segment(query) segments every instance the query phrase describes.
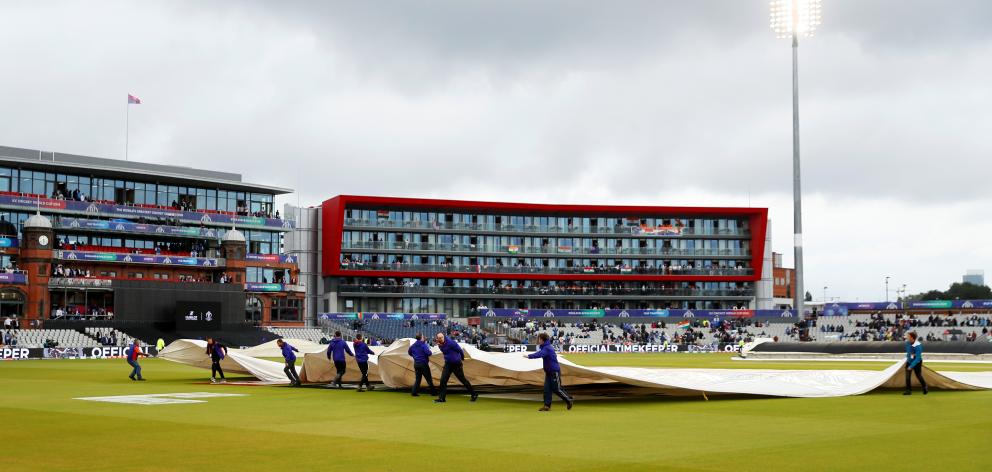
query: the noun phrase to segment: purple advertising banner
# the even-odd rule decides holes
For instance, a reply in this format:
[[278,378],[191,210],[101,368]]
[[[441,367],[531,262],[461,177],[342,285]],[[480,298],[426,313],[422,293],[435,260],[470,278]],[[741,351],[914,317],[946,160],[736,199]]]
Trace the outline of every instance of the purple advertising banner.
[[210,267],[218,267],[218,260],[213,258],[206,258],[152,255],[91,252],[61,250],[56,252],[56,257],[60,259],[74,261],[111,262],[116,262],[142,264],[153,264]]
[[909,302],[907,308],[910,309],[949,309],[953,308],[966,309],[988,309],[992,308],[992,300],[932,300],[930,301],[919,301]]
[[199,237],[212,239],[221,237],[226,230],[217,228],[197,227],[186,227],[137,223],[62,217],[57,220],[55,227],[65,229],[74,229],[107,231],[188,237]]
[[676,318],[715,318],[738,317],[795,317],[795,310],[696,310],[674,309],[520,309],[493,309],[484,309],[479,315],[486,317],[534,317],[538,318],[565,317],[598,318],[606,317],[635,318],[669,317]]
[[287,263],[291,264],[296,263],[296,257],[292,255],[282,254],[267,254],[247,253],[245,260],[251,262],[281,263]]
[[2,272],[0,275],[0,283],[9,284],[27,284],[27,277],[26,273],[22,272]]
[[396,313],[374,312],[354,312],[350,313],[323,313],[319,315],[319,319],[336,320],[353,320],[357,319],[370,320],[443,320],[447,318],[447,314],[437,313]]
[[852,311],[877,311],[910,309],[917,310],[962,309],[992,309],[992,300],[931,300],[927,301],[893,302],[839,302],[826,305],[823,312],[826,315],[845,315]]
[[21,208],[27,210],[33,210],[38,207],[51,211],[64,212],[81,212],[90,215],[96,215],[115,218],[135,218],[176,219],[184,222],[188,222],[227,226],[246,226],[290,230],[294,228],[294,222],[290,220],[249,216],[233,215],[218,213],[191,212],[172,209],[122,205],[77,201],[4,195],[0,195],[0,206],[5,206]]

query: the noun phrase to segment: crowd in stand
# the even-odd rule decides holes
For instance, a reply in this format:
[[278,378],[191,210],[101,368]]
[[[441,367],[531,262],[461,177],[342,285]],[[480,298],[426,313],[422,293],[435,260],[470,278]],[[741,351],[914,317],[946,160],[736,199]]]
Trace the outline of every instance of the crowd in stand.
[[867,341],[897,341],[903,338],[905,332],[919,328],[983,328],[979,331],[975,330],[965,333],[958,329],[948,329],[943,332],[944,339],[929,330],[926,335],[926,341],[976,341],[980,335],[992,339],[992,317],[975,315],[963,318],[930,314],[925,318],[921,315],[896,314],[891,320],[882,313],[874,313],[866,320],[847,318],[847,327],[842,323],[821,324],[820,329],[821,333],[837,333],[842,340]]
[[4,318],[3,325],[4,330],[2,335],[0,335],[0,342],[3,345],[12,346],[16,346],[17,340],[14,330],[20,329],[20,322],[16,316],[8,316]]
[[65,192],[61,189],[57,188],[51,196],[52,199],[61,200],[85,201],[89,201],[85,195],[79,189],[75,189],[70,192]]
[[66,267],[61,264],[57,264],[53,269],[52,273],[52,277],[67,278],[86,278],[90,277],[90,272],[87,270],[77,269],[79,268]]
[[517,328],[530,339],[540,332],[547,332],[553,343],[560,345],[576,344],[593,338],[593,333],[598,334],[603,344],[704,344],[708,337],[715,343],[733,343],[750,342],[756,337],[768,336],[764,331],[758,332],[754,328],[763,328],[762,322],[744,318],[721,319],[715,319],[712,323],[705,319],[685,320],[681,323],[674,325],[676,329],[670,333],[668,323],[661,321],[649,323],[601,323],[594,319],[588,322],[560,322],[556,320],[545,320],[537,321],[520,319],[504,322],[504,328]]
[[72,306],[70,307],[59,307],[54,310],[52,314],[52,319],[67,319],[90,320],[95,320],[100,319],[111,320],[115,317],[112,309],[109,310],[105,307],[92,306],[87,309],[79,306]]
[[133,340],[127,334],[121,333],[119,337],[117,330],[109,328],[102,329],[92,334],[102,346],[129,346]]
[[[247,206],[243,205],[239,205],[236,210],[236,213],[241,216],[250,216],[266,218],[282,219],[278,210],[273,213],[269,211],[262,211],[250,212]],[[196,211],[194,210],[187,210],[190,211]]]
[[116,252],[125,252],[133,254],[146,254],[180,256],[199,257],[207,257],[207,248],[203,241],[189,241],[155,242],[153,249],[133,248],[123,248],[116,246],[82,245],[75,242],[71,242],[65,237],[57,238],[54,245],[56,249],[75,250],[83,250],[104,249]]
[[[49,197],[57,200],[88,201],[93,201],[77,188],[70,192],[57,187]],[[236,214],[243,216],[252,216],[257,217],[281,219],[278,209],[273,213],[270,211],[260,211],[250,212],[247,206],[238,204]],[[183,198],[179,200],[173,200],[169,208],[177,210],[192,212],[205,211],[196,207],[195,199],[189,198]],[[113,202],[117,204],[132,205],[134,203],[119,203]],[[150,206],[159,206],[157,205],[147,205]]]
[[[467,343],[481,347],[488,346],[487,334],[479,328],[466,326],[454,321],[446,320],[402,320],[400,324],[402,328],[425,333],[432,333],[442,330],[450,338],[458,342]],[[369,327],[367,321],[358,319],[350,323],[350,328],[357,332],[366,332],[370,340],[375,340],[385,346],[391,343],[396,339],[380,336],[376,333],[368,332]],[[391,322],[395,320],[375,320],[381,322]]]

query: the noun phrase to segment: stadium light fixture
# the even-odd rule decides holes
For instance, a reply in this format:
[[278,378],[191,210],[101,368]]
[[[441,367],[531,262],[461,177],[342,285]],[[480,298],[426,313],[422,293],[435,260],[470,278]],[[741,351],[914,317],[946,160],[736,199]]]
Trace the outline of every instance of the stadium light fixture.
[[802,37],[809,37],[813,36],[822,19],[821,15],[822,9],[821,0],[771,0],[770,5],[770,28],[781,38],[789,38],[795,34]]
[[821,22],[821,14],[822,8],[820,0],[771,0],[770,5],[770,27],[780,37],[788,37],[792,39],[793,145],[793,168],[795,273],[796,279],[793,306],[799,316],[804,316],[805,294],[803,280],[802,233],[800,156],[799,131],[798,78],[798,38],[812,36]]

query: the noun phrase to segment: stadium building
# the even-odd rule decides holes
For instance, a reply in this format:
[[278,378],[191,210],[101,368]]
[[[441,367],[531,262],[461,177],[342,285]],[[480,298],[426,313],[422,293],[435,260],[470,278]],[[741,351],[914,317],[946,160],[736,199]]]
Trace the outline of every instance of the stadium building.
[[274,210],[274,197],[292,190],[243,182],[239,174],[174,166],[151,164],[0,146],[0,289],[0,316],[18,315],[24,327],[38,320],[109,319],[119,322],[154,323],[161,327],[177,321],[177,310],[194,305],[211,312],[208,321],[228,324],[299,325],[303,323],[304,289],[298,282],[299,272],[294,256],[281,253],[283,234],[295,226]]
[[301,233],[287,249],[302,256],[302,266],[319,267],[320,282],[310,285],[314,302],[325,312],[445,313],[456,317],[477,314],[479,308],[624,309],[704,309],[771,308],[771,258],[767,235],[768,224],[766,208],[727,208],[532,204],[377,197],[341,195],[327,200],[317,209],[286,208],[318,230]]

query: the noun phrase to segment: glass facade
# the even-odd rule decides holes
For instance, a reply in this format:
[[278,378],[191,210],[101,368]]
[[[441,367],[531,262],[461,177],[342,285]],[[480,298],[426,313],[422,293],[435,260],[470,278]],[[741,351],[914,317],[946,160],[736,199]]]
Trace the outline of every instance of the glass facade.
[[[16,192],[54,198],[74,199],[76,191],[80,192],[79,199],[110,202],[117,204],[152,205],[171,207],[178,205],[194,210],[238,212],[248,214],[264,213],[273,214],[274,198],[272,194],[231,191],[214,188],[160,184],[152,181],[140,181],[106,178],[75,174],[55,173],[8,167],[0,167],[0,192]],[[174,246],[176,238],[160,238],[137,235],[104,235],[94,236],[60,227],[56,233],[58,239],[66,243],[121,248],[135,248],[152,249],[158,246]],[[252,230],[245,232],[249,252],[263,254],[277,254],[281,252],[282,231]],[[34,213],[29,211],[0,210],[0,219],[12,223],[20,236],[23,222]],[[218,240],[201,241],[195,245],[203,248],[220,246]]]
[[[574,215],[552,215],[352,208],[344,208],[339,269],[365,272],[369,275],[337,278],[338,311],[442,312],[457,315],[472,315],[480,304],[492,308],[650,308],[723,309],[748,307],[754,296],[752,257],[749,217]],[[397,272],[424,272],[425,278],[396,277]],[[712,276],[741,279],[737,281],[707,281]],[[641,280],[623,280],[627,276],[641,276]],[[513,275],[512,279],[499,278],[503,275]]]
[[77,189],[86,200],[111,202],[121,204],[154,205],[169,207],[181,204],[191,209],[200,210],[272,214],[274,209],[274,196],[270,194],[223,190],[216,187],[201,187],[163,184],[152,181],[140,181],[117,179],[74,174],[56,173],[6,167],[0,167],[0,192],[17,192],[55,198],[59,194],[70,199]]

